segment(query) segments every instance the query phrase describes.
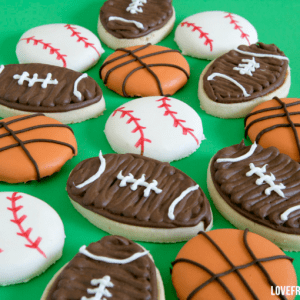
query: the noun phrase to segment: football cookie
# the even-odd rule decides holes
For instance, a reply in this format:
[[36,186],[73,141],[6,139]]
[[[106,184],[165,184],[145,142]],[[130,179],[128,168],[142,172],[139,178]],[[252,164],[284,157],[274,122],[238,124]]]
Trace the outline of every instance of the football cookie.
[[98,33],[101,39],[105,44],[114,49],[121,47],[125,47],[141,45],[149,43],[156,44],[167,36],[171,31],[174,25],[175,19],[175,12],[172,6],[172,0],[110,0],[105,2],[100,11],[100,15],[98,21]]
[[241,45],[245,45],[249,46],[257,42],[258,38],[256,30],[250,22],[238,15],[221,11],[206,11],[188,17],[181,22],[176,29],[175,34],[175,41],[181,50],[183,55],[187,55],[199,58],[212,60]]
[[130,239],[151,242],[176,242],[186,240],[192,237],[200,230],[209,230],[212,226],[212,215],[209,203],[203,191],[192,179],[182,172],[166,163],[161,162],[135,154],[108,154],[102,156],[101,151],[99,156],[85,160],[77,165],[71,173],[67,182],[67,191],[72,203],[77,210],[94,225],[110,233],[124,236]]
[[78,254],[65,266],[55,275],[46,288],[42,296],[41,300],[59,300],[78,299],[85,300],[90,299],[99,300],[104,299],[116,300],[121,299],[144,300],[165,300],[163,283],[160,274],[153,261],[152,257],[147,250],[135,243],[121,236],[105,236],[100,241],[92,243],[87,247],[85,245],[80,248]]
[[190,68],[185,58],[180,54],[178,50],[174,50],[165,47],[147,44],[147,45],[116,49],[116,52],[109,56],[104,62],[100,69],[100,77],[108,88],[125,97],[146,96],[157,96],[159,95],[168,96],[172,95],[186,84],[190,74]]
[[147,97],[136,99],[128,102],[116,109],[107,120],[104,131],[111,147],[118,153],[134,153],[144,155],[162,161],[168,162],[186,157],[196,151],[200,145],[201,141],[205,139],[203,132],[202,121],[196,112],[188,105],[181,101],[174,98],[166,97]]
[[94,66],[99,60],[101,55],[104,51],[98,38],[92,32],[87,29],[77,25],[63,24],[49,24],[33,28],[25,32],[21,37],[16,48],[16,54],[20,64],[27,63],[40,63],[53,65],[63,67],[77,71],[82,72]]
[[210,63],[203,71],[200,77],[198,95],[201,106],[207,113],[222,118],[237,118],[244,117],[256,106],[260,103],[271,99],[275,96],[282,97],[286,97],[289,91],[291,82],[290,75],[289,60],[279,48],[273,44],[269,45],[260,43],[249,46],[240,46],[234,50],[232,50]]
[[0,285],[8,285],[26,282],[32,278],[39,275],[57,260],[61,257],[64,244],[65,236],[63,224],[58,214],[47,203],[29,195],[23,193],[11,192],[0,192],[0,266]]
[[77,143],[72,129],[68,126],[61,123],[54,119],[47,117],[42,114],[34,114],[7,118],[0,121],[0,181],[11,183],[27,182],[33,180],[39,180],[44,177],[49,176],[60,170],[63,165],[77,153]]
[[[277,299],[286,300],[290,300],[295,299],[296,295],[297,280],[295,270],[292,264],[293,259],[285,255],[276,245],[264,238],[251,232],[234,229],[218,229],[208,233],[202,232],[185,244],[178,254],[175,261],[173,262],[172,281],[177,293],[179,300],[201,300],[199,299],[212,300],[218,299],[231,300],[239,299],[248,300],[273,300]],[[278,296],[278,287],[286,288],[286,295],[282,294]],[[295,289],[291,293],[291,288]]]
[[243,142],[238,145],[228,147],[221,150],[212,158],[208,172],[208,188],[212,199],[219,212],[235,226],[241,229],[248,228],[252,231],[261,235],[272,241],[284,250],[293,251],[300,251],[300,230],[298,225],[300,218],[300,194],[299,190],[300,182],[299,178],[300,170],[299,164],[286,155],[281,153],[274,147],[264,148],[256,143],[251,146],[245,146]]

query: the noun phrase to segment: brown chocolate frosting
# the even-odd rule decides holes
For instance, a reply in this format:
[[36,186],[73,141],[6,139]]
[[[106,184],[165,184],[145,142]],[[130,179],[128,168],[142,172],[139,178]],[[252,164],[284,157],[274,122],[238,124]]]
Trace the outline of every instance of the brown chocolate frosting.
[[[92,259],[83,254],[78,253],[68,264],[63,270],[53,284],[46,299],[51,300],[59,299],[60,300],[74,299],[79,300],[84,296],[88,298],[95,296],[95,294],[88,294],[86,289],[94,289],[99,286],[91,286],[91,280],[103,278],[105,276],[110,276],[110,280],[114,286],[106,289],[111,293],[111,297],[105,297],[111,300],[123,300],[127,299],[134,300],[157,300],[157,288],[156,269],[154,263],[148,255],[143,256],[127,264],[115,264],[98,261]],[[138,252],[144,252],[144,250],[137,244],[123,237],[117,236],[105,236],[100,241],[90,244],[86,249],[94,255],[107,257],[117,259],[124,259],[129,257]]]
[[[88,106],[97,102],[102,98],[102,91],[96,81],[90,77],[83,78],[78,84],[78,91],[82,94],[81,99],[74,95],[73,91],[75,81],[83,74],[66,68],[43,64],[31,63],[33,64],[16,64],[6,65],[0,75],[0,104],[10,108],[24,111],[37,112],[64,112],[79,109]],[[48,84],[46,88],[41,88],[42,82],[35,82],[32,87],[28,87],[28,81],[24,81],[22,85],[18,85],[18,79],[13,78],[14,75],[22,75],[24,72],[29,72],[29,78],[33,78],[33,74],[37,73],[39,79],[45,79],[48,73],[52,73],[52,80],[56,79],[59,84]]]
[[[246,102],[253,99],[264,96],[278,88],[284,83],[287,73],[288,65],[288,61],[270,57],[255,57],[255,62],[260,64],[260,67],[255,69],[252,73],[252,76],[246,74],[242,75],[239,71],[233,69],[234,67],[238,67],[239,64],[248,64],[242,61],[242,59],[252,59],[253,56],[240,53],[234,50],[232,50],[216,59],[209,68],[203,78],[203,83],[205,92],[210,99],[219,103],[237,103]],[[242,45],[237,48],[246,52],[247,52],[285,56],[285,54],[276,46],[274,44],[268,45],[261,43],[246,46]],[[232,78],[242,85],[250,96],[245,97],[241,89],[233,83],[228,80],[221,77],[214,77],[212,81],[207,79],[212,73],[220,73],[228,76]]]
[[[103,26],[109,33],[118,38],[132,39],[144,36],[155,30],[159,29],[165,25],[173,15],[172,0],[149,0],[141,6],[142,12],[131,14],[130,11],[126,11],[126,8],[133,2],[130,0],[107,0],[101,8],[100,13],[100,19]],[[133,20],[143,24],[143,29],[139,28],[133,23],[128,23],[117,20],[113,20],[109,21],[109,17],[113,17],[113,16],[122,18],[128,20]]]
[[[209,203],[204,193],[200,188],[194,191],[189,193],[176,205],[174,213],[176,219],[172,220],[168,218],[168,210],[173,201],[186,189],[197,184],[192,179],[182,172],[166,163],[161,162],[150,158],[135,154],[108,154],[103,156],[106,161],[106,168],[103,174],[95,181],[79,189],[74,187],[82,183],[93,175],[98,171],[100,164],[98,157],[88,159],[78,164],[71,173],[67,183],[67,191],[70,198],[78,203],[83,207],[105,217],[115,221],[136,226],[162,228],[171,228],[196,226],[202,220],[207,228],[211,221],[211,212]],[[130,172],[137,180],[145,173],[145,181],[151,183],[153,179],[158,182],[157,187],[163,191],[158,194],[152,189],[148,198],[144,196],[145,187],[139,185],[135,191],[131,190],[131,183],[127,183],[126,187],[119,187],[121,181],[116,177],[122,170],[122,175],[127,176]]]

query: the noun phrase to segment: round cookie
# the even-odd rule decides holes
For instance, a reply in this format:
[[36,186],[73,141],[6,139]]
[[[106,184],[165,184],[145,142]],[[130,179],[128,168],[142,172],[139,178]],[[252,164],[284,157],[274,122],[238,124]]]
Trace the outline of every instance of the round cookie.
[[116,52],[109,56],[104,62],[100,69],[100,77],[104,82],[107,87],[124,97],[147,96],[168,96],[172,95],[186,84],[190,74],[190,68],[185,58],[176,50],[160,46],[147,44],[147,45],[124,48],[117,49]]
[[175,12],[172,6],[172,0],[110,0],[105,2],[101,8],[98,23],[98,33],[102,41],[111,48],[116,49],[120,47],[127,47],[141,45],[149,43],[156,44],[166,37],[171,31],[174,25],[175,19]]
[[10,183],[14,183],[25,182],[33,180],[39,180],[44,177],[52,175],[54,172],[58,172],[67,161],[77,154],[77,143],[72,129],[68,126],[62,124],[56,120],[45,116],[42,114],[34,114],[7,118],[0,121],[0,181],[4,181]]
[[59,216],[53,208],[43,201],[27,194],[14,192],[0,192],[0,255],[0,285],[8,285],[26,282],[32,278],[39,275],[57,260],[61,257],[64,244],[65,236],[63,224]]
[[27,63],[40,63],[53,65],[63,67],[77,71],[82,72],[94,66],[99,60],[101,55],[104,51],[98,38],[92,32],[85,28],[77,25],[63,24],[48,24],[33,28],[25,32],[21,37],[16,48],[16,54],[20,64]]
[[[285,255],[276,245],[264,238],[247,230],[243,231],[235,229],[221,229],[211,231],[208,233],[201,232],[195,237],[186,243],[178,254],[175,261],[173,262],[172,281],[177,293],[179,300],[183,300],[187,299],[194,300],[236,299],[251,300],[255,299],[272,300],[276,299],[287,300],[295,299],[296,295],[295,287],[297,286],[297,280],[294,268],[292,264],[293,259]],[[275,296],[278,287],[294,287],[294,292],[285,295]]]
[[205,11],[188,17],[181,22],[176,29],[175,34],[175,41],[181,50],[183,55],[187,55],[199,58],[212,60],[241,45],[250,45],[257,42],[258,40],[257,32],[251,23],[239,15],[221,11]]

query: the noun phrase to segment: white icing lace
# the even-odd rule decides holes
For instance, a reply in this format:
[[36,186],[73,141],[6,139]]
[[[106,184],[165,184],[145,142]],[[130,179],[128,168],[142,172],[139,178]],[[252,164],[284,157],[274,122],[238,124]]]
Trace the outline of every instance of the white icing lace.
[[141,7],[142,5],[147,3],[147,0],[131,0],[132,4],[131,2],[128,7],[127,6],[126,11],[128,11],[132,14],[142,13],[143,11]]
[[86,296],[81,297],[81,300],[108,300],[105,298],[101,298],[104,297],[104,296],[109,298],[112,297],[112,294],[106,289],[110,287],[110,288],[114,286],[114,284],[109,280],[111,280],[110,276],[107,276],[107,275],[102,278],[98,279],[92,279],[91,281],[91,285],[95,286],[99,285],[97,288],[93,289],[88,288],[87,291],[90,294],[94,294],[96,295],[90,298],[84,297]]
[[137,28],[144,29],[144,27],[142,23],[134,20],[128,20],[120,17],[114,16],[110,16],[108,20],[108,21],[112,21],[117,20],[127,23],[131,23],[135,24]]
[[48,73],[46,78],[44,79],[40,79],[38,78],[38,74],[36,73],[33,74],[33,78],[29,78],[29,73],[27,72],[23,72],[22,76],[17,74],[12,77],[15,79],[19,79],[18,82],[19,85],[23,85],[24,81],[28,81],[28,87],[32,87],[36,82],[40,82],[42,83],[41,87],[44,89],[48,87],[46,86],[49,84],[58,84],[58,82],[55,78],[54,80],[51,79],[52,75],[51,73]]
[[290,214],[295,211],[300,209],[300,205],[297,205],[288,209],[283,213],[282,213],[280,217],[282,219],[280,220],[286,221],[288,220],[289,213]]
[[282,60],[285,60],[289,61],[289,59],[285,56],[269,54],[257,53],[253,52],[249,52],[241,50],[240,50],[236,48],[235,50],[234,48],[235,51],[245,55],[253,56],[258,57],[267,57],[274,58]]
[[239,67],[234,67],[233,70],[238,70],[241,75],[245,75],[246,74],[253,77],[252,72],[255,72],[255,69],[260,67],[260,64],[256,62],[254,57],[251,58],[253,59],[242,59],[242,62],[246,62],[248,64],[243,64],[241,63],[237,66]]
[[85,73],[83,74],[79,77],[78,77],[74,83],[74,85],[73,94],[80,100],[82,95],[78,90],[78,83],[84,78],[85,78],[89,76]]

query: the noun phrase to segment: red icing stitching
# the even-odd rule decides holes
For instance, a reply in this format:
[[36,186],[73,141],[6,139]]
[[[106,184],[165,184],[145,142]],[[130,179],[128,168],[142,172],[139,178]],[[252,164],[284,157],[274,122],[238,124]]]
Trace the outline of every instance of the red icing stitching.
[[81,33],[75,30],[77,29],[73,26],[73,27],[69,24],[65,24],[67,25],[63,26],[67,28],[67,30],[71,30],[72,32],[72,33],[71,37],[76,36],[78,38],[77,42],[82,42],[80,41],[84,42],[85,46],[85,48],[91,47],[96,51],[100,58],[100,53],[98,51],[95,47],[93,43],[91,43],[87,42],[88,38],[80,36]]
[[233,17],[231,13],[227,13],[229,14],[223,17],[226,18],[230,18],[230,24],[234,24],[235,25],[234,28],[235,30],[239,30],[241,33],[241,39],[246,38],[247,41],[250,46],[250,42],[248,38],[249,36],[249,34],[244,33],[242,29],[241,30],[242,26],[238,25],[238,21],[234,20],[234,15]]
[[2,248],[1,250],[0,248],[0,253],[3,252]]
[[167,97],[165,97],[155,101],[162,101],[162,104],[157,108],[165,108],[166,110],[164,114],[164,116],[168,116],[169,115],[173,118],[174,122],[173,126],[176,127],[180,126],[183,130],[183,135],[185,135],[190,134],[195,140],[198,146],[199,143],[199,141],[196,137],[192,132],[195,129],[187,128],[181,124],[187,121],[181,119],[177,119],[174,115],[178,113],[170,110],[171,104],[169,104],[165,101],[170,101],[172,100]]
[[26,247],[30,248],[35,249],[46,258],[46,256],[44,252],[39,248],[39,245],[42,239],[43,238],[39,237],[33,242],[30,238],[29,236],[32,230],[32,228],[28,228],[25,232],[25,230],[22,225],[22,223],[27,217],[27,215],[24,215],[19,218],[18,219],[17,212],[23,208],[23,206],[16,206],[16,201],[24,197],[20,196],[16,196],[18,192],[14,192],[11,197],[12,198],[8,197],[6,198],[11,201],[12,205],[12,207],[7,207],[8,210],[12,211],[14,219],[10,220],[12,222],[16,224],[19,228],[20,232],[17,232],[17,235],[21,236],[25,238],[29,244],[25,244]]
[[141,147],[141,155],[143,155],[144,151],[144,143],[147,142],[151,143],[151,140],[145,138],[144,136],[144,132],[143,130],[147,128],[142,126],[137,122],[141,120],[139,118],[135,118],[131,113],[134,111],[132,110],[122,110],[126,107],[121,107],[117,109],[116,109],[113,114],[114,117],[117,112],[121,112],[121,114],[120,118],[122,118],[126,116],[126,115],[130,117],[126,123],[126,124],[130,124],[133,121],[136,126],[137,127],[130,132],[134,133],[138,131],[139,131],[141,137],[140,138],[135,145],[135,146],[137,149],[140,145]]
[[188,27],[192,26],[193,27],[192,31],[198,31],[200,34],[199,39],[200,37],[200,39],[204,37],[205,38],[205,42],[204,45],[208,45],[209,43],[210,47],[210,51],[214,50],[213,49],[213,45],[212,44],[213,40],[208,38],[208,33],[206,33],[203,31],[202,31],[200,26],[196,26],[196,24],[195,23],[183,22],[182,21],[181,26],[182,28],[184,25],[188,25],[186,26]]

